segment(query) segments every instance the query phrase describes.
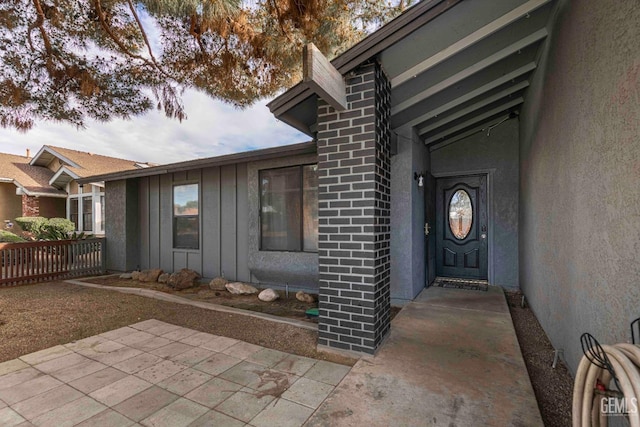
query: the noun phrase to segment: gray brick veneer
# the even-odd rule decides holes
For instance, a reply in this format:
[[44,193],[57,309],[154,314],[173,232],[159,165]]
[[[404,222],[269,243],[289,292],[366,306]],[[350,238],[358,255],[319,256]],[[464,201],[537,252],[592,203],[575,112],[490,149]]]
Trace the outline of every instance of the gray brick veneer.
[[388,332],[390,325],[390,135],[389,123],[390,103],[390,85],[378,63],[368,63],[357,68],[346,80],[348,108],[340,113],[320,99],[318,106],[319,239],[320,318],[319,323],[319,345],[365,353],[373,354]]

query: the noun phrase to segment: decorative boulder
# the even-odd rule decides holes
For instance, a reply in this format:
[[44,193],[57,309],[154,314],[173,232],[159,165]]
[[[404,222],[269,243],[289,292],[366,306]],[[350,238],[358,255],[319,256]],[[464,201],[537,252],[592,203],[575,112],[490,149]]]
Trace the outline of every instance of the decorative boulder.
[[200,277],[198,273],[194,271],[189,269],[183,268],[179,272],[171,274],[168,279],[167,284],[172,288],[179,290],[190,288],[194,287],[196,284],[196,280]]
[[132,279],[132,273],[124,273],[119,276],[120,279]]
[[159,276],[163,273],[163,270],[159,269],[153,269],[149,270],[144,270],[140,272],[138,276],[138,280],[142,282],[155,282],[157,281]]
[[234,282],[232,283],[228,283],[224,286],[229,292],[235,295],[247,295],[254,294],[258,293],[258,289],[250,285],[239,282]]
[[166,273],[162,273],[158,278],[158,283],[160,283],[164,284],[168,283],[169,277],[170,279],[170,274]]
[[266,289],[265,289],[259,293],[258,298],[258,299],[262,301],[269,302],[277,300],[279,297],[278,293],[274,290],[270,288]]
[[302,302],[311,303],[315,302],[315,298],[313,296],[302,291],[298,291],[296,294],[296,299]]
[[222,277],[218,277],[213,279],[212,279],[210,283],[209,284],[209,288],[212,290],[226,290],[225,286],[228,282],[227,280]]
[[140,272],[141,271],[133,271],[131,274],[131,278],[134,280],[139,280]]

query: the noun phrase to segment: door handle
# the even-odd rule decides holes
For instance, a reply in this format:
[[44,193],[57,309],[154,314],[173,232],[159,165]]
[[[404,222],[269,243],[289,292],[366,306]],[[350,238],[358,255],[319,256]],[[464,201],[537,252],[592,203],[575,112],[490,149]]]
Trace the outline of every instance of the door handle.
[[487,237],[487,227],[486,225],[482,225],[481,230],[481,237],[482,239],[486,239]]

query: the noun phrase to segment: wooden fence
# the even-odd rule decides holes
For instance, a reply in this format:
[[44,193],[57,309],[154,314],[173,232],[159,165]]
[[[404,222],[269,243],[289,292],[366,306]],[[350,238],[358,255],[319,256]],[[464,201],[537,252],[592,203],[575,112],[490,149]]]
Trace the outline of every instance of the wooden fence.
[[45,241],[21,243],[0,243],[0,285],[9,285],[47,280],[67,278],[104,272],[105,238],[93,238],[82,240]]

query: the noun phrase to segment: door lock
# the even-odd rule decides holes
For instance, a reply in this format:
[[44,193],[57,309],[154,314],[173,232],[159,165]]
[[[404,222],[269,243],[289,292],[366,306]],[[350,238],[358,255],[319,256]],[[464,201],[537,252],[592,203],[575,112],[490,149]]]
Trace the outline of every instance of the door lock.
[[430,226],[428,222],[424,224],[424,230],[425,236],[429,236],[430,232]]
[[486,235],[487,230],[487,226],[485,225],[484,224],[481,228],[482,233],[481,236],[482,239],[486,239],[487,237],[487,233]]

